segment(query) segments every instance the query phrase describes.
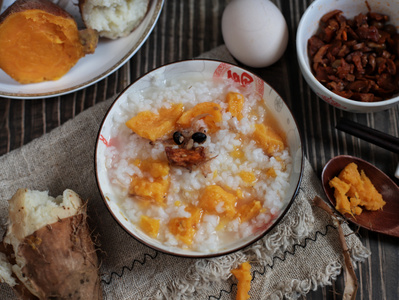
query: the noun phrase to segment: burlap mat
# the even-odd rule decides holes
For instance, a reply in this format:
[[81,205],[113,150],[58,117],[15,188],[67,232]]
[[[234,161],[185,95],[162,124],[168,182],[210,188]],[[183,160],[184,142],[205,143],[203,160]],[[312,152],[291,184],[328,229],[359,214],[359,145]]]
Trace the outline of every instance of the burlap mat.
[[[102,120],[113,99],[93,106],[56,129],[20,148],[0,157],[0,221],[4,228],[7,215],[7,201],[20,187],[38,190],[47,190],[54,196],[61,194],[65,188],[70,188],[89,201],[88,208],[91,225],[98,236],[102,251],[99,253],[101,260],[102,285],[105,299],[234,299],[236,290],[235,280],[229,271],[243,261],[250,260],[254,277],[251,286],[250,296],[254,299],[277,299],[285,297],[294,299],[321,286],[330,285],[342,270],[343,258],[337,232],[329,216],[318,208],[311,206],[311,200],[316,195],[323,196],[320,182],[306,159],[303,181],[298,195],[289,211],[280,224],[273,229],[268,235],[250,247],[233,254],[211,259],[184,259],[157,252],[139,243],[118,226],[107,210],[101,198],[96,185],[94,169],[94,152],[96,137]],[[361,261],[371,255],[348,226],[343,225],[354,264]],[[233,62],[225,47],[222,46],[200,57],[217,59]],[[14,299],[13,291],[4,284],[0,284],[0,299]]]

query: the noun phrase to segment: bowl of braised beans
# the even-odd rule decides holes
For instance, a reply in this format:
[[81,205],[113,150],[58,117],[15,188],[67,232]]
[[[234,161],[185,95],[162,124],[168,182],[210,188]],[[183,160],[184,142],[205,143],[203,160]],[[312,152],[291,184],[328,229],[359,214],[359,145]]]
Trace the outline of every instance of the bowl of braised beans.
[[310,5],[301,18],[297,31],[296,41],[298,61],[302,74],[308,84],[318,97],[336,108],[355,113],[363,113],[374,112],[389,109],[399,103],[399,1],[389,0],[316,0]]

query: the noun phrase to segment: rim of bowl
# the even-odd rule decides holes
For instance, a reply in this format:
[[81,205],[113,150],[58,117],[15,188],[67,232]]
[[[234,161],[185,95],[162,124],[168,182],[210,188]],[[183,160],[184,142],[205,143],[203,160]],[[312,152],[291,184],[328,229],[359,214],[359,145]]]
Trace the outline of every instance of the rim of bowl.
[[[399,101],[399,94],[392,98],[376,102],[363,102],[345,98],[339,95],[334,93],[328,89],[316,79],[310,68],[309,64],[306,63],[305,58],[308,54],[307,53],[307,47],[305,47],[305,54],[302,47],[303,43],[307,43],[307,39],[306,41],[303,40],[305,28],[305,23],[310,12],[317,4],[324,0],[316,0],[311,3],[302,16],[298,25],[296,36],[296,45],[297,55],[299,63],[302,67],[301,69],[316,86],[329,96],[333,98],[336,98],[346,104],[351,105],[357,105],[361,107],[372,108],[389,105]],[[317,29],[315,27],[315,32]],[[319,24],[319,20],[317,24]]]
[[[122,90],[107,110],[101,122],[96,138],[96,142],[94,152],[94,165],[96,184],[104,204],[109,212],[116,222],[126,233],[137,241],[152,249],[172,256],[197,259],[195,258],[208,258],[217,257],[230,254],[241,250],[255,243],[266,235],[279,223],[289,210],[298,194],[302,180],[304,171],[304,156],[303,141],[301,133],[299,130],[298,124],[292,113],[292,111],[288,106],[285,101],[273,87],[269,85],[266,81],[252,72],[242,67],[221,60],[211,59],[186,59],[164,64],[149,71],[139,77]],[[105,122],[108,117],[110,112],[121,97],[129,89],[138,81],[144,77],[160,69],[171,65],[189,62],[193,61],[198,61],[214,63],[225,63],[237,68],[241,69],[258,78],[272,89],[281,99],[291,115],[297,129],[299,137],[300,149],[300,168],[298,181],[295,188],[292,196],[285,208],[281,211],[279,215],[269,227],[257,236],[244,244],[231,249],[208,253],[202,252],[197,252],[177,253],[172,250],[161,248],[142,239],[133,232],[127,229],[119,220],[107,202],[107,200],[102,190],[98,174],[97,163],[98,146],[100,141],[100,136]]]

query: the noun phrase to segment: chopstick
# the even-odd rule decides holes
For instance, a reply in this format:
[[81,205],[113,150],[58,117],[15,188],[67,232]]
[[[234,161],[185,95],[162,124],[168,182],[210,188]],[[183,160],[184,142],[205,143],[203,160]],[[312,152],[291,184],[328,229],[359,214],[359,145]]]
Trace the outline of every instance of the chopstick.
[[366,126],[347,119],[341,118],[336,126],[336,129],[340,130],[362,139],[368,142],[372,143],[385,149],[391,151],[395,153],[399,153],[399,138],[393,136],[385,133]]

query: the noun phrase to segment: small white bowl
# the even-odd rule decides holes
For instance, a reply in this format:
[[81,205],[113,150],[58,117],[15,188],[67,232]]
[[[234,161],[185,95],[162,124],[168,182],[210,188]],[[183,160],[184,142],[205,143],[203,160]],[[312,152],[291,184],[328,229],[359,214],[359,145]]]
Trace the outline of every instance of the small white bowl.
[[323,100],[333,106],[339,109],[355,113],[366,113],[384,110],[391,108],[399,103],[399,96],[397,95],[393,98],[378,102],[362,102],[348,99],[334,93],[320,83],[313,74],[310,67],[307,46],[309,38],[316,33],[319,26],[319,22],[322,16],[330,11],[338,9],[343,11],[343,15],[348,19],[352,18],[360,13],[367,13],[368,9],[366,2],[370,5],[371,11],[388,15],[390,18],[390,23],[399,28],[399,1],[391,0],[316,0],[309,6],[303,15],[298,26],[296,40],[297,55],[300,69],[306,81],[313,91]]
[[[274,227],[285,214],[294,200],[300,185],[303,169],[303,151],[301,139],[296,122],[292,114],[280,96],[265,82],[257,76],[242,68],[227,63],[210,60],[189,60],[166,65],[150,72],[129,86],[115,101],[107,113],[102,123],[97,139],[95,153],[95,166],[97,183],[105,204],[113,217],[126,232],[141,242],[157,250],[170,254],[186,257],[211,257],[231,253],[251,244],[262,237]],[[224,80],[233,77],[238,83],[249,86],[262,95],[268,108],[279,124],[286,136],[286,140],[292,160],[292,171],[288,178],[289,184],[281,209],[267,225],[261,231],[248,237],[232,242],[229,246],[215,252],[200,252],[167,246],[145,234],[129,221],[123,210],[118,204],[117,197],[109,178],[108,173],[106,155],[107,148],[113,143],[112,138],[115,133],[114,121],[120,118],[121,114],[128,106],[128,95],[136,94],[152,85],[155,77],[159,83],[168,79],[181,80],[193,76],[198,78]]]

